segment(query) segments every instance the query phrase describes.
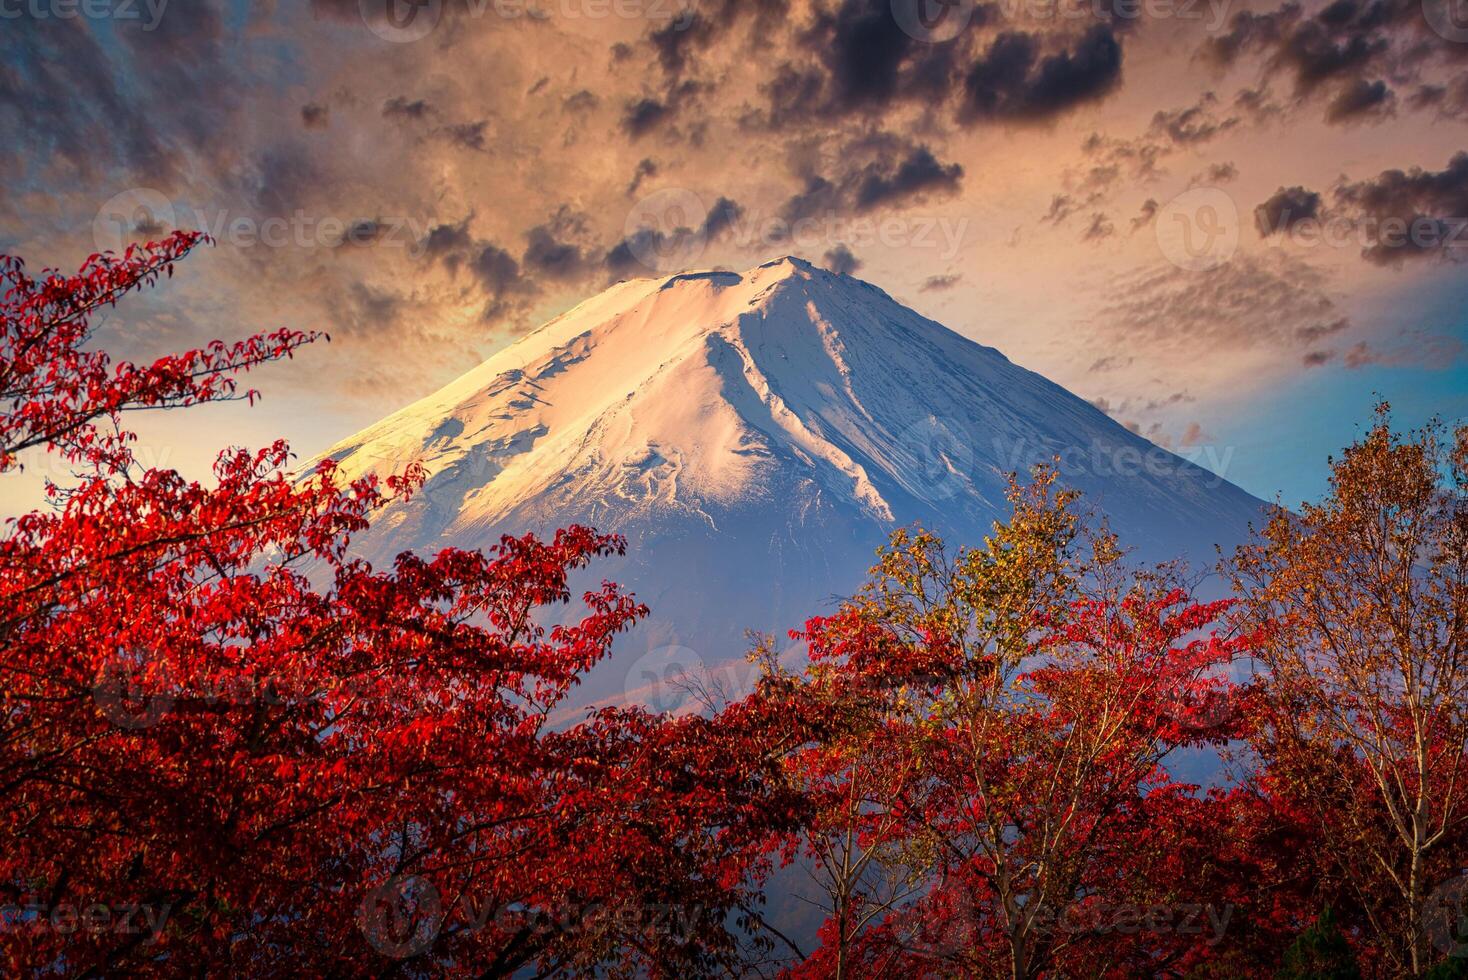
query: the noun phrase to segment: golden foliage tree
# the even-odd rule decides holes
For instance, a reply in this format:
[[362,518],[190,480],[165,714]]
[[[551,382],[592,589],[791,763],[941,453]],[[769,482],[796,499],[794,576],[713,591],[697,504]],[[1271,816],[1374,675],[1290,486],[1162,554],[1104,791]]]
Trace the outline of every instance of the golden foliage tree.
[[1465,738],[1468,728],[1468,426],[1452,432],[1437,421],[1409,434],[1394,433],[1388,405],[1381,404],[1371,429],[1332,463],[1329,494],[1295,513],[1278,507],[1253,544],[1241,549],[1230,564],[1244,612],[1265,633],[1259,655],[1270,673],[1254,739],[1273,792],[1317,822],[1334,879],[1360,912],[1355,928],[1378,957],[1378,973],[1422,975],[1444,951],[1427,912],[1435,892],[1463,873],[1468,812]]

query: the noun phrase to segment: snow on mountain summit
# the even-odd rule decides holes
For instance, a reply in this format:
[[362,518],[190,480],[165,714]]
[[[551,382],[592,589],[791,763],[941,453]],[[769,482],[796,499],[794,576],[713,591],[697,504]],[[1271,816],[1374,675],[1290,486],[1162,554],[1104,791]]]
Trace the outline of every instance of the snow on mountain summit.
[[654,608],[642,643],[680,645],[709,662],[740,654],[745,628],[783,632],[858,585],[876,547],[895,526],[919,521],[956,541],[976,541],[1003,512],[1005,474],[1059,456],[1063,475],[1145,556],[1212,560],[1214,545],[1240,542],[1262,504],[1233,485],[1152,445],[1060,387],[909,309],[870,284],[786,256],[744,272],[707,271],[620,282],[556,318],[442,389],[328,450],[348,475],[395,471],[416,460],[431,474],[421,494],[381,515],[358,548],[378,560],[408,549],[489,545],[501,535],[583,522],[628,536],[630,556],[608,573]]

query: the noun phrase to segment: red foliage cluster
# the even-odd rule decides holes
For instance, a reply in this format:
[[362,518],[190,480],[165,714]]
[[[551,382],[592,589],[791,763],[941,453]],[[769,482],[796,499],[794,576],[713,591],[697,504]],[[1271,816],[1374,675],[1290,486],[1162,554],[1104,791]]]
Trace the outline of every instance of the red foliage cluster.
[[200,237],[181,233],[161,244],[91,259],[79,275],[30,278],[9,259],[0,346],[0,471],[18,467],[29,448],[59,453],[79,470],[79,486],[52,490],[54,509],[22,516],[0,540],[0,897],[4,972],[109,973],[147,968],[166,973],[374,973],[408,961],[453,964],[450,972],[505,976],[525,967],[580,969],[624,961],[667,972],[729,957],[736,943],[724,920],[739,907],[768,822],[793,819],[793,803],[769,798],[760,726],[658,719],[636,710],[603,710],[583,723],[557,728],[548,721],[577,680],[646,609],[609,582],[582,596],[582,618],[547,629],[547,610],[571,601],[567,575],[623,548],[621,540],[573,526],[546,540],[507,537],[488,554],[447,550],[430,559],[405,554],[386,570],[347,557],[349,539],[387,499],[413,491],[418,474],[343,484],[329,460],[298,479],[286,445],[221,453],[209,485],[135,463],[121,417],[132,409],[192,405],[237,395],[236,374],[316,339],[288,331],[132,366],[84,349],[90,313],[170,271]]

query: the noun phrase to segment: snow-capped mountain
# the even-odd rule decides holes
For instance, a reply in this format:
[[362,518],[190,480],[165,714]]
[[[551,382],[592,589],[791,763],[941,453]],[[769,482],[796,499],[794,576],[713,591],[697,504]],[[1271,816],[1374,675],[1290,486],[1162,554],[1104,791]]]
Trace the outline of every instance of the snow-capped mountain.
[[669,670],[742,662],[747,629],[782,635],[859,585],[877,547],[895,526],[919,521],[954,542],[977,542],[1004,511],[1005,474],[1059,456],[1064,477],[1146,559],[1186,557],[1211,564],[1215,545],[1233,547],[1262,512],[1260,500],[1130,432],[1081,398],[903,306],[868,283],[786,257],[742,273],[712,271],[620,282],[545,325],[442,389],[328,450],[349,475],[393,471],[416,459],[431,473],[423,493],[381,515],[356,548],[379,562],[401,551],[489,545],[505,532],[541,531],[578,521],[627,536],[630,555],[593,571],[621,582],[652,607],[653,615],[587,683],[587,698],[664,698],[657,686]]

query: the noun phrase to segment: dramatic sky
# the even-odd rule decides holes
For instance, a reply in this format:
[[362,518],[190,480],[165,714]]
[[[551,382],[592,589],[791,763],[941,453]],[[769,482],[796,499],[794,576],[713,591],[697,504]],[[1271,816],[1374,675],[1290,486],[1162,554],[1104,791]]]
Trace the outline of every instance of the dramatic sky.
[[[1406,422],[1468,415],[1468,265],[1468,7],[1459,0],[1256,0],[877,0],[252,0],[0,0],[0,248],[40,266],[74,267],[86,254],[179,225],[207,229],[219,244],[190,257],[170,284],[115,311],[98,330],[98,342],[131,359],[276,326],[327,329],[333,339],[253,377],[265,400],[146,420],[152,461],[196,471],[224,441],[256,446],[283,435],[307,456],[462,373],[507,342],[615,280],[691,267],[744,268],[789,252],[872,281],[911,306],[1089,398],[1121,421],[1264,496],[1296,501],[1322,492],[1326,455],[1348,441],[1379,393]],[[43,467],[0,487],[3,510],[29,502]]]

